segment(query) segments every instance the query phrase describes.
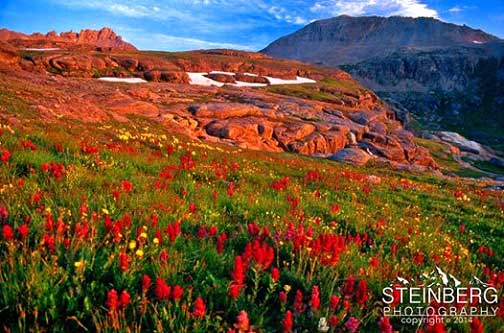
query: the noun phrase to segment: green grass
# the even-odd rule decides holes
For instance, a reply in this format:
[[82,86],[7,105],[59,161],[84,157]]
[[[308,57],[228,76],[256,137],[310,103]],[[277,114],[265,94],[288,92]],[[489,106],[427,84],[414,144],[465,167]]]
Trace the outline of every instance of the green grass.
[[[159,123],[137,116],[129,116],[129,123],[85,124],[76,121],[51,124],[32,122],[22,128],[13,126],[14,133],[2,127],[0,155],[6,148],[13,154],[7,163],[0,163],[0,206],[7,209],[9,215],[0,222],[14,229],[14,239],[0,238],[0,305],[2,326],[13,332],[35,331],[76,332],[86,331],[109,332],[123,331],[224,332],[233,327],[240,311],[245,310],[257,332],[282,332],[282,320],[287,310],[292,310],[296,290],[303,292],[304,312],[295,315],[295,327],[300,331],[317,332],[319,318],[337,315],[339,322],[332,332],[342,331],[344,323],[351,317],[358,318],[362,332],[379,332],[381,290],[399,276],[418,276],[439,266],[465,283],[475,276],[487,281],[491,275],[501,273],[504,267],[504,214],[501,195],[481,188],[470,182],[458,182],[425,174],[409,174],[375,166],[359,168],[311,157],[243,150],[222,145],[199,143],[169,132]],[[355,289],[363,279],[367,282],[369,299],[360,305],[356,294],[347,295],[348,308],[329,309],[329,299],[332,294],[344,298],[342,290],[351,275],[356,279]],[[244,273],[244,287],[235,300],[229,294],[235,258],[238,254],[250,259]],[[158,299],[155,286],[158,276],[171,286],[180,285],[185,290],[180,301]],[[247,254],[246,248],[255,241],[273,250],[273,261],[265,269],[259,265],[258,248]],[[437,143],[420,139],[419,144],[429,147],[444,166],[456,171],[457,166]],[[131,303],[115,312],[106,301],[112,289],[118,292],[128,291]],[[198,295],[206,303],[206,316],[200,320],[191,314]],[[320,288],[321,309],[312,311],[309,304],[313,286]],[[62,163],[66,170],[60,180],[44,167],[52,162]],[[483,322],[488,331],[497,331],[503,325],[502,318],[488,318]],[[341,240],[337,258],[332,250],[322,251],[324,245],[332,244],[328,236]],[[5,96],[13,111],[26,106],[14,97]],[[469,332],[469,324],[448,324],[452,332]],[[29,139],[38,147],[35,151],[22,149],[20,139]],[[98,154],[86,154],[81,148],[83,142],[98,148]],[[221,253],[217,249],[217,238],[225,232],[228,238]],[[142,292],[142,275],[149,275],[154,285]],[[409,332],[411,327],[392,319],[394,330]],[[170,242],[169,230],[179,221],[181,232]],[[28,238],[22,239],[17,229],[25,223],[29,228]],[[163,178],[160,171],[172,165],[172,179]],[[271,281],[272,267],[280,269],[280,281]],[[285,305],[279,301],[279,292],[290,288]],[[119,258],[122,253],[127,255],[128,267],[122,270]],[[420,251],[425,258],[419,265],[413,259]],[[218,228],[215,235],[202,232],[203,228]],[[123,189],[122,181],[131,182],[132,190]],[[369,174],[379,177],[380,183],[370,182]],[[493,250],[493,255],[479,251],[480,247]],[[117,229],[106,227],[108,217]],[[53,147],[59,143],[64,147],[61,153]],[[392,254],[391,245],[397,246],[397,254]],[[373,257],[380,265],[370,266]],[[260,234],[251,231],[256,224]]]

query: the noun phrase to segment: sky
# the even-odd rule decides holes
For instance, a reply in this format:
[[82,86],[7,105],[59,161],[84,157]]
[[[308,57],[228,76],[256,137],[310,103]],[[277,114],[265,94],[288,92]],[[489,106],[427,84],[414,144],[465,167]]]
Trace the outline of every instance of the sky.
[[0,0],[0,28],[6,28],[26,33],[56,31],[78,31],[85,28],[97,29],[107,26],[140,49],[177,51],[193,49],[230,48],[256,51],[262,49],[275,39],[295,31],[315,20],[341,15],[362,16],[374,15],[385,16],[435,17],[444,21],[459,24],[464,24],[504,38],[504,0],[469,1],[465,0],[321,0],[306,1],[300,0],[107,0]]

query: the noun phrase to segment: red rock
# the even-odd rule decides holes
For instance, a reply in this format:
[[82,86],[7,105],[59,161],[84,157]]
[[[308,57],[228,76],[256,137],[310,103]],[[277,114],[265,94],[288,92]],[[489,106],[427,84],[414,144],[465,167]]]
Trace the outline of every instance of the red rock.
[[210,73],[205,76],[215,81],[223,83],[236,83],[235,77],[233,75],[229,75],[220,73]]
[[246,82],[250,83],[254,83],[269,84],[269,80],[264,77],[258,76],[247,75],[240,73],[236,73],[235,76],[236,81]]
[[287,148],[289,143],[298,140],[302,139],[315,131],[315,126],[311,124],[307,123],[288,123],[290,124],[285,124],[280,127],[274,128],[274,136],[276,140],[280,142],[283,146]]
[[369,160],[371,156],[362,150],[355,148],[346,148],[337,152],[328,158],[337,161],[349,163],[361,166],[365,165]]
[[260,110],[256,107],[252,105],[247,104],[233,103],[210,103],[206,104],[193,105],[189,107],[189,111],[196,117],[223,119],[234,117],[255,116],[260,116],[261,114]]

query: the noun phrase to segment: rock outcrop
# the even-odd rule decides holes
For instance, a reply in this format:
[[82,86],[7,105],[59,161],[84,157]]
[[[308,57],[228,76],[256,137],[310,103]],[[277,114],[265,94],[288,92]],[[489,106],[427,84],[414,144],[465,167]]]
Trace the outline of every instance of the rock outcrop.
[[496,147],[502,147],[504,140],[501,135],[504,124],[504,52],[504,40],[477,29],[442,22],[433,18],[379,17],[339,17],[314,22],[294,33],[276,40],[262,51],[269,55],[342,68],[367,87],[376,91],[379,96],[394,106],[394,110],[408,127],[411,116],[425,128],[435,131],[458,128],[471,139]]
[[63,32],[59,34],[53,31],[44,34],[36,33],[28,35],[3,29],[0,30],[0,40],[9,41],[17,46],[34,47],[53,47],[79,45],[89,45],[103,49],[108,49],[137,50],[132,44],[126,42],[111,29],[106,27],[103,28],[99,30],[84,29],[79,32]]

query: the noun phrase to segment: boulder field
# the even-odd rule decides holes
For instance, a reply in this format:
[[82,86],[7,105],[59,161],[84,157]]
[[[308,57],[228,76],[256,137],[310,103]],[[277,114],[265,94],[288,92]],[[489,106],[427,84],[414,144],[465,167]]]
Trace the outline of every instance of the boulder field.
[[[0,42],[0,90],[27,103],[33,114],[47,121],[57,122],[67,119],[98,123],[108,120],[127,122],[132,115],[139,115],[160,121],[170,131],[184,134],[193,139],[228,144],[243,148],[275,152],[288,152],[321,157],[362,165],[373,159],[383,160],[402,167],[413,166],[427,168],[437,168],[427,149],[417,146],[413,134],[405,130],[390,109],[372,92],[361,86],[343,71],[304,64],[300,62],[275,59],[262,54],[230,50],[213,50],[176,53],[139,51],[118,47],[105,50],[97,44],[89,48],[77,43],[64,49],[45,51],[26,51],[28,45],[25,39],[21,46],[18,38]],[[233,86],[236,81],[268,84],[267,77],[294,81],[297,76],[317,81],[309,84],[268,86],[256,88]],[[223,87],[190,85],[189,72],[205,72],[213,80],[224,83]],[[100,81],[95,79],[103,76],[140,78],[151,82],[136,84]],[[12,117],[1,121],[15,122]]]

